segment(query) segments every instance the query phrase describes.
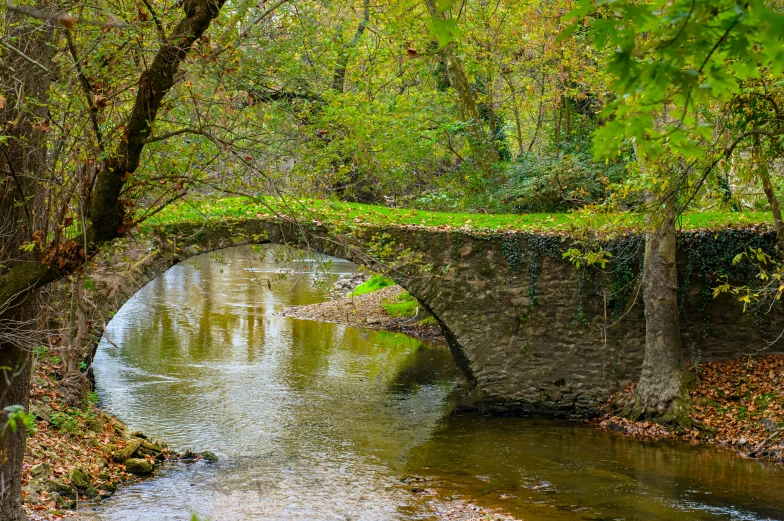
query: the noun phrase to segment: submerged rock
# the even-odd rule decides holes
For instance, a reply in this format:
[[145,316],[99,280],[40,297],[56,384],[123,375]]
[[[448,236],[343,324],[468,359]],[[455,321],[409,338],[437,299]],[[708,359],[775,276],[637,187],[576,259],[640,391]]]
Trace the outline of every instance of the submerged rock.
[[148,455],[156,459],[160,460],[164,459],[163,451],[162,447],[157,444],[144,440],[139,448],[138,452],[141,454]]
[[180,456],[180,460],[183,461],[194,461],[198,459],[198,454],[195,453],[188,449]]
[[129,458],[125,462],[126,471],[133,474],[138,475],[146,475],[152,473],[154,468],[153,464],[149,462],[145,459],[137,458]]
[[201,453],[202,458],[207,462],[212,463],[217,462],[219,458],[216,454],[210,451],[205,451]]

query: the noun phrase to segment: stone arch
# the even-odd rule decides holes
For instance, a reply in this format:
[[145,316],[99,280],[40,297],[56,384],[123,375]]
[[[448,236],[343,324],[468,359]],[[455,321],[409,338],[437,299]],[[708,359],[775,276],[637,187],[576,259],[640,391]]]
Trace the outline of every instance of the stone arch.
[[[85,271],[85,276],[90,278],[92,283],[92,300],[96,306],[91,312],[93,327],[89,348],[93,357],[110,318],[143,287],[175,265],[194,256],[238,246],[272,244],[288,245],[375,267],[380,263],[369,255],[357,241],[349,241],[342,237],[310,230],[305,232],[293,223],[283,223],[260,220],[249,220],[227,227],[205,228],[189,224],[157,229],[140,239],[130,238],[118,239],[98,255]],[[471,379],[470,367],[447,325],[428,304],[427,296],[420,291],[422,275],[399,269],[387,272],[396,282],[411,292],[436,319],[448,339],[453,356],[466,376]]]
[[[645,327],[642,305],[633,306],[610,328],[602,328],[607,322],[606,306],[596,294],[588,294],[574,267],[560,257],[560,238],[520,232],[482,233],[463,230],[362,224],[351,227],[299,224],[284,220],[253,218],[214,225],[180,223],[154,229],[139,240],[120,240],[93,262],[87,272],[94,282],[93,299],[106,319],[150,280],[191,256],[233,246],[271,243],[297,246],[384,270],[421,302],[440,324],[458,366],[469,382],[465,404],[491,412],[505,414],[592,417],[611,394],[638,379],[644,353]],[[772,321],[766,332],[751,315],[743,316],[732,302],[717,299],[706,308],[700,297],[702,289],[692,283],[681,328],[685,346],[702,345],[701,358],[706,361],[744,356],[752,342],[759,342],[781,323]],[[102,333],[102,320],[96,316],[94,346]],[[608,289],[610,280],[595,279],[595,287]],[[556,245],[544,250],[536,245],[543,242]]]

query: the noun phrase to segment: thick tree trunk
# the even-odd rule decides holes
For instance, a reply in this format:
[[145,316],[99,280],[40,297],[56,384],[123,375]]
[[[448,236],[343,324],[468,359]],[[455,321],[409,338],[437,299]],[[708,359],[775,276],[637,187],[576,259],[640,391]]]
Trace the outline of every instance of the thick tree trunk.
[[[2,315],[3,327],[17,327],[16,334],[24,341],[20,342],[9,341],[7,336],[0,334],[4,340],[0,342],[0,380],[0,404],[3,408],[13,405],[22,406],[26,411],[28,407],[31,372],[31,351],[24,340],[34,337],[35,331],[31,324],[38,315],[37,295],[31,293],[25,302]],[[8,416],[4,414],[0,423],[0,485],[0,521],[20,521],[28,519],[22,507],[21,492],[22,465],[25,451],[26,427],[18,421],[13,429],[7,422]]]
[[[20,406],[27,410],[31,369],[31,350],[37,339],[34,325],[39,311],[37,289],[30,290],[29,280],[43,280],[48,272],[38,260],[38,251],[20,248],[35,237],[44,238],[48,227],[41,219],[44,196],[39,180],[47,176],[46,146],[47,134],[37,123],[48,118],[47,101],[53,70],[54,44],[54,26],[50,20],[36,25],[26,23],[24,16],[7,9],[4,37],[12,41],[18,51],[4,50],[0,78],[0,92],[5,100],[5,107],[0,110],[0,128],[7,141],[0,156],[0,210],[2,230],[0,237],[0,410],[0,519],[4,521],[21,521],[27,519],[21,501],[21,476],[25,447],[26,427],[19,421],[10,422],[6,407]],[[45,10],[52,7],[49,1],[36,2],[35,8]],[[31,56],[39,65],[28,63]]]
[[690,376],[684,365],[678,314],[676,257],[675,203],[671,198],[659,206],[660,213],[653,216],[646,238],[643,280],[643,293],[646,330],[646,345],[641,377],[636,389],[632,416],[651,418],[685,427],[688,422],[688,415],[685,410],[684,399]]

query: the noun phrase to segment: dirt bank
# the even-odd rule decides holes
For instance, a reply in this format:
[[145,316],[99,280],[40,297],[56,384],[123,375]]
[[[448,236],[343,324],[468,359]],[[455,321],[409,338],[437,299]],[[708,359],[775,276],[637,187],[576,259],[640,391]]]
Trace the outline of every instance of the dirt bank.
[[[602,428],[618,430],[632,437],[659,439],[663,438],[680,439],[693,443],[705,443],[733,447],[742,456],[784,462],[784,355],[774,355],[755,359],[746,358],[729,361],[702,363],[689,368],[699,379],[699,383],[690,393],[693,408],[691,414],[694,427],[686,433],[677,433],[660,425],[649,422],[633,422],[607,413],[595,423]],[[622,392],[629,393],[633,391],[633,385]],[[605,407],[608,411],[611,400]]]
[[397,300],[400,296],[405,294],[405,290],[398,285],[394,285],[362,295],[353,297],[339,297],[325,303],[293,307],[279,313],[279,315],[311,320],[345,324],[355,327],[361,328],[399,332],[412,336],[426,338],[443,338],[440,327],[432,324],[422,324],[421,322],[430,316],[422,310],[414,317],[397,318],[391,315],[385,310],[383,304]]
[[153,475],[157,466],[162,460],[178,456],[168,450],[165,443],[149,440],[141,433],[133,433],[118,419],[101,411],[96,405],[97,398],[93,393],[75,407],[69,407],[58,392],[62,378],[59,357],[40,353],[35,363],[30,405],[31,419],[23,469],[23,497],[29,517],[32,521],[70,518],[76,516],[74,509],[111,497],[119,486]]

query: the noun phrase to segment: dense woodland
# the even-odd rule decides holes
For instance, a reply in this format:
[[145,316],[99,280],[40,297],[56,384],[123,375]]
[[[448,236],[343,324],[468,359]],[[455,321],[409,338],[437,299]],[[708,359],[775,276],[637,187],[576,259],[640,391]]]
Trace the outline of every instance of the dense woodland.
[[[784,138],[784,5],[777,0],[571,1],[518,2],[511,0],[355,0],[344,2],[298,0],[105,0],[95,3],[32,0],[7,3],[0,23],[0,347],[2,419],[2,520],[26,519],[20,504],[20,473],[32,349],[40,342],[41,291],[54,282],[76,277],[84,263],[104,245],[128,233],[172,202],[226,194],[330,199],[433,210],[488,213],[573,212],[641,215],[647,241],[643,283],[648,338],[641,380],[624,414],[677,423],[682,420],[689,377],[684,368],[678,325],[675,247],[677,220],[685,212],[770,212],[782,245],[784,237],[780,206]],[[759,254],[768,283],[755,291],[727,285],[719,289],[749,300],[777,299],[783,289],[777,257]],[[602,252],[583,252],[585,260],[602,262]]]

